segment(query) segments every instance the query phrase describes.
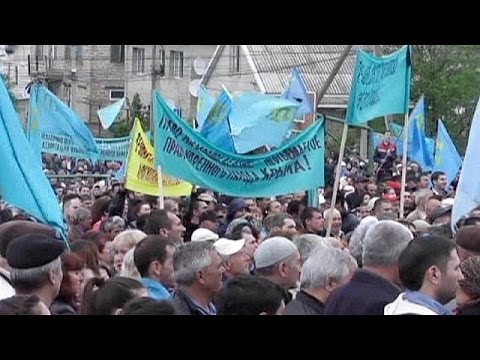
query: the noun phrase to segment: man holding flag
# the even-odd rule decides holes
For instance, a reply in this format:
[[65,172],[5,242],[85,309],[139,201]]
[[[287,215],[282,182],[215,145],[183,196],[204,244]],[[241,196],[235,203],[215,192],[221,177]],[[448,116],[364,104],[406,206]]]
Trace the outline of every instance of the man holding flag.
[[396,151],[396,147],[395,143],[391,141],[391,136],[390,131],[386,131],[384,137],[383,142],[379,144],[375,150],[374,160],[377,164],[377,169],[376,173],[378,183],[388,179],[392,177],[392,171],[394,163],[397,157]]

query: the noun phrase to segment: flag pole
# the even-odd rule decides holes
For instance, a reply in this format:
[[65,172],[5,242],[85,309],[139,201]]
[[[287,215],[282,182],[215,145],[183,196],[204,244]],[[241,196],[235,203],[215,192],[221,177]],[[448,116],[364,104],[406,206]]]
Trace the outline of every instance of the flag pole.
[[403,220],[404,214],[404,205],[405,199],[404,199],[406,183],[406,179],[407,157],[408,135],[409,116],[407,111],[405,115],[404,133],[403,144],[402,169],[402,177],[401,186],[400,201],[399,218]]
[[[343,130],[340,148],[337,166],[336,170],[336,174],[333,191],[330,209],[331,214],[335,208],[336,199],[339,186],[340,178],[341,163],[344,155],[346,142],[347,138],[348,128],[349,127],[345,119]],[[332,222],[331,220],[332,216],[330,216],[327,226],[326,237],[329,237],[331,232]]]
[[157,166],[158,180],[159,194],[158,201],[159,209],[163,210],[164,208],[164,198],[163,185],[163,181],[162,170],[160,165]]
[[[159,209],[163,210],[164,208],[164,200],[163,181],[162,170],[161,165],[157,165],[157,173],[158,177],[157,177],[159,192],[158,203]],[[156,133],[156,129],[154,129],[155,126],[156,128],[157,123],[155,121],[155,108],[154,104],[155,98],[155,93],[156,95],[155,89],[152,89],[151,96],[150,116],[151,134],[152,134]],[[155,140],[154,142],[154,147],[157,145]],[[153,130],[155,131],[152,131],[152,125],[154,124]],[[156,158],[154,161],[156,162]],[[155,150],[154,153],[155,155]]]

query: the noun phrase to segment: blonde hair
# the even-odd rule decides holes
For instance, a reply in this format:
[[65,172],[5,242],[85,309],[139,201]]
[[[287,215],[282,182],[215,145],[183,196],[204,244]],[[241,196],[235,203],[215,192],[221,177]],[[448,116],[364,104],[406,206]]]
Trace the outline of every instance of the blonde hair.
[[124,277],[140,280],[141,276],[138,270],[135,265],[134,260],[134,253],[135,247],[134,247],[127,252],[124,257],[119,276]]
[[119,247],[126,246],[130,248],[132,248],[136,246],[142,239],[146,237],[146,234],[142,231],[134,229],[129,229],[131,230],[127,230],[123,231],[116,236],[115,237],[112,243],[114,249]]

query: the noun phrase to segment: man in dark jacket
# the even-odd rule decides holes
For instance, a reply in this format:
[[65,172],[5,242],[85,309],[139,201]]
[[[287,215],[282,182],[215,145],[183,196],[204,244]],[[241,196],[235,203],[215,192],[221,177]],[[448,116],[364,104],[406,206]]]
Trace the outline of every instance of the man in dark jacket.
[[301,291],[297,293],[296,298],[287,305],[283,313],[285,315],[323,315],[325,303],[333,290],[348,283],[357,267],[356,261],[349,253],[336,248],[327,248],[316,250],[313,254],[309,256],[303,265],[300,281],[301,283]]
[[401,284],[398,273],[398,259],[402,251],[413,238],[412,234],[405,226],[390,220],[385,220],[372,225],[365,237],[362,254],[363,268],[357,271],[348,284],[335,290],[327,301],[324,314],[329,315],[383,315],[385,305],[392,302],[400,294],[401,290],[397,284]]
[[216,310],[213,304],[213,300],[216,294],[220,291],[222,284],[222,278],[224,270],[221,258],[211,243],[207,242],[190,242],[180,246],[175,252],[173,262],[175,277],[178,287],[175,291],[172,297],[172,303],[180,314],[185,315],[216,315]]
[[377,178],[379,183],[392,176],[392,169],[395,161],[397,157],[396,151],[396,147],[395,143],[391,142],[391,135],[389,131],[385,132],[385,133],[383,142],[379,144],[375,150],[374,156],[374,160],[377,164]]

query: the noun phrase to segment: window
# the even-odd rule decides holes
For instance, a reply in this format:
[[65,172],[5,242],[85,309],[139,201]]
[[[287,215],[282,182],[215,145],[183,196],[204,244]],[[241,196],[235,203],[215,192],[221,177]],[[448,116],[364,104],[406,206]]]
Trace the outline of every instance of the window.
[[234,74],[240,72],[240,46],[238,45],[231,45],[230,48],[230,73]]
[[70,45],[65,45],[65,54],[64,56],[66,61],[71,61],[71,50],[72,46]]
[[124,89],[111,89],[109,92],[109,99],[112,100],[118,100],[124,98]]
[[166,53],[164,49],[160,49],[159,54],[159,68],[160,76],[165,76],[166,57]]
[[145,61],[145,49],[143,48],[135,48],[135,46],[132,50],[132,72],[133,74],[144,73]]
[[124,63],[125,59],[125,46],[123,45],[111,45],[111,63]]
[[71,100],[71,85],[68,85],[64,84],[64,99],[66,99],[67,104],[70,108]]
[[179,51],[170,51],[170,75],[176,78],[183,78],[183,61],[184,59],[183,52]]
[[83,59],[82,60],[82,56],[83,46],[81,45],[77,45],[75,51],[76,49],[75,54],[76,61],[77,61],[81,63]]
[[52,60],[56,60],[57,56],[57,49],[56,45],[50,45],[49,50],[49,58]]

